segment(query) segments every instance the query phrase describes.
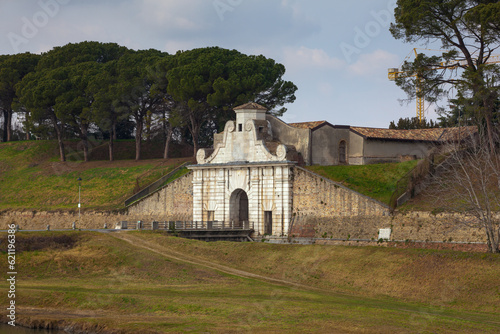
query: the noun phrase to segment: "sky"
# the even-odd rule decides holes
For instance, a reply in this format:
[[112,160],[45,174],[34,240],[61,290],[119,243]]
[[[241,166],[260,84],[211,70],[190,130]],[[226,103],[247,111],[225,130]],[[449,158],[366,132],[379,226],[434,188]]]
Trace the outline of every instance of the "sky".
[[[393,11],[397,0],[140,0],[0,0],[0,54],[13,54],[22,52],[43,53],[57,46],[85,41],[114,42],[132,49],[156,49],[173,54],[178,51],[211,46],[234,49],[249,55],[262,55],[284,65],[286,69],[285,79],[293,82],[298,88],[295,103],[284,105],[288,110],[281,118],[286,122],[327,121],[332,124],[387,128],[390,122],[401,117],[416,117],[415,101],[401,103],[406,97],[405,93],[386,77],[388,68],[399,67],[413,48],[424,46],[408,44],[393,38],[389,31],[390,23],[394,21]],[[432,106],[426,106],[426,119],[437,119]]]

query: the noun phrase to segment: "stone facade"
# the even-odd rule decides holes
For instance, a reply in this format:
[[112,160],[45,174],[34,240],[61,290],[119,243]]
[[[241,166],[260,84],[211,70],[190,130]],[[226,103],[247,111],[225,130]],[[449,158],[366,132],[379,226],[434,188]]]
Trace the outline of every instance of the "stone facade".
[[298,158],[295,148],[274,140],[271,124],[266,118],[266,109],[254,103],[235,108],[237,121],[227,121],[224,132],[216,137],[214,149],[200,149],[197,153],[197,164],[189,167],[193,172],[193,220],[200,222],[218,221],[240,226],[249,223],[254,229],[256,234],[287,235],[292,209],[292,175],[291,170]]
[[274,119],[273,123],[280,131],[274,131],[275,139],[285,143],[293,143],[299,155],[303,157],[305,165],[337,165],[341,164],[358,165],[391,162],[398,162],[425,158],[433,148],[452,142],[463,139],[477,132],[477,127],[447,128],[421,129],[403,130],[359,127],[343,125],[333,125],[326,121],[319,121],[295,123],[284,125]]
[[194,176],[193,181],[193,220],[204,222],[208,221],[231,222],[241,227],[244,222],[250,222],[257,234],[267,234],[286,235],[291,215],[291,182],[290,163],[280,164],[274,163],[269,165],[265,164],[240,165],[236,164],[209,167],[205,166],[192,166]]

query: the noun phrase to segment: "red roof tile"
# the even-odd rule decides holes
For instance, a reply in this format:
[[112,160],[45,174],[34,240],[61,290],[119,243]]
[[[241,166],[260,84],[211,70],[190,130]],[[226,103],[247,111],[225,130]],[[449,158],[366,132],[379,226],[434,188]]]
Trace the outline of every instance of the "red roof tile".
[[470,135],[477,132],[477,127],[472,126],[468,127],[421,129],[403,130],[387,129],[374,128],[358,127],[351,127],[351,130],[367,138],[377,139],[400,140],[425,141],[443,141],[456,140]]
[[327,121],[315,121],[311,122],[307,122],[291,123],[287,124],[293,127],[304,129],[314,129],[323,124],[328,123]]

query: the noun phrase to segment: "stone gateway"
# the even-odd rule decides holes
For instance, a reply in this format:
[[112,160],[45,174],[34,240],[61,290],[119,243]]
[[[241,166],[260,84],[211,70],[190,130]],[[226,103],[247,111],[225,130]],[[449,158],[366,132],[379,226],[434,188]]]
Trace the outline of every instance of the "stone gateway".
[[266,109],[254,102],[235,108],[236,121],[228,121],[222,134],[222,139],[214,145],[214,149],[200,149],[197,153],[197,164],[189,167],[193,172],[193,220],[203,222],[212,221],[225,222],[241,228],[250,223],[257,234],[287,235],[292,212],[292,182],[293,168],[298,157],[295,147],[285,145],[273,139],[270,123],[266,119]]

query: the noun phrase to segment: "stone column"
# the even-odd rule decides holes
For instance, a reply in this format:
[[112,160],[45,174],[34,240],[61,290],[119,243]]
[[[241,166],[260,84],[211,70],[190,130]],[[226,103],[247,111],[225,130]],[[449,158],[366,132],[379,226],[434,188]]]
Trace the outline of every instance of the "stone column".
[[215,220],[220,221],[225,221],[229,219],[226,216],[226,204],[225,206],[226,198],[226,170],[221,168],[221,169],[217,170],[216,181],[216,204],[217,208],[215,214]]
[[274,167],[274,200],[276,207],[275,211],[273,213],[273,235],[282,235],[284,231],[283,228],[284,228],[283,223],[284,225],[283,216],[284,211],[283,202],[283,184],[282,167],[278,166],[279,167]]
[[261,209],[259,205],[261,201],[261,179],[260,175],[261,171],[261,168],[251,168],[250,179],[250,189],[248,194],[249,198],[249,221],[253,223],[255,232],[259,235],[260,231],[259,227],[262,220]]
[[289,230],[289,226],[292,216],[292,192],[293,186],[291,183],[290,167],[282,167],[282,182],[283,188],[282,192],[283,214],[283,229],[284,235],[288,235]]
[[194,170],[193,181],[192,180],[193,186],[193,221],[202,221],[203,215],[203,170]]

